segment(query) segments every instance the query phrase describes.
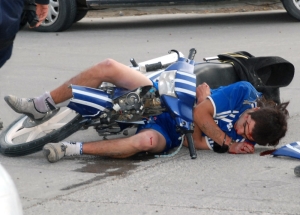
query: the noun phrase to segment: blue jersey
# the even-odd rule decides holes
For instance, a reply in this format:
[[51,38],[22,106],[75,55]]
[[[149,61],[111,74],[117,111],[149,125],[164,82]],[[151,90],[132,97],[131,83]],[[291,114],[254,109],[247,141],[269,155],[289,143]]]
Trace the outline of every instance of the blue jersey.
[[[223,132],[224,132],[230,137],[237,142],[246,141],[243,137],[237,134],[234,128],[235,123],[243,113],[245,110],[257,107],[257,99],[261,97],[262,94],[257,91],[249,82],[242,81],[226,86],[211,90],[211,95],[207,97],[209,98],[214,108],[213,118],[216,123]],[[213,145],[213,140],[206,136],[206,140],[211,149]]]
[[[229,136],[238,142],[246,140],[241,136],[237,134],[234,128],[234,124],[245,110],[257,107],[257,103],[256,100],[262,95],[248,82],[242,81],[230,85],[225,87],[221,87],[217,89],[211,90],[211,96],[208,97],[212,103],[214,110],[213,118],[216,123],[220,128],[223,131]],[[153,117],[153,119],[145,125],[139,126],[137,133],[143,129],[153,129],[159,132],[165,137],[166,141],[166,146],[165,151],[177,146],[180,144],[180,134],[176,132],[176,122],[167,112],[156,117]],[[206,138],[209,147],[212,149],[213,144],[213,140],[203,134]],[[153,82],[154,87],[158,89],[157,82]]]

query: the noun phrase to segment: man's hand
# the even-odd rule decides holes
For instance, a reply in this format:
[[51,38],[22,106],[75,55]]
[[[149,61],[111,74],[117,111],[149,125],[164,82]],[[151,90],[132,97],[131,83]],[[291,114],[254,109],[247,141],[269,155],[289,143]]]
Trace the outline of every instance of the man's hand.
[[210,87],[205,82],[203,83],[197,87],[196,91],[197,103],[198,104],[199,104],[206,99],[206,97],[210,95],[211,94],[210,91]]
[[39,19],[39,21],[36,25],[35,27],[37,27],[44,21],[47,16],[48,12],[48,5],[36,4],[36,13]]
[[229,147],[229,151],[228,152],[232,154],[241,154],[254,153],[255,149],[254,151],[254,145],[250,143],[246,142],[241,142],[239,143],[234,143]]

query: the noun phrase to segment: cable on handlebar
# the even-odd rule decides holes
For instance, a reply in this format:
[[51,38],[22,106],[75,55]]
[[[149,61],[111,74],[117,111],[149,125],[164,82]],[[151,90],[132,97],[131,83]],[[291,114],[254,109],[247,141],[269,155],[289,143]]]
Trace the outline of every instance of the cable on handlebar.
[[167,52],[170,54],[173,52],[175,52],[177,55],[179,60],[180,56],[180,55],[178,51],[173,49]]
[[182,139],[181,143],[175,151],[170,154],[162,155],[154,155],[155,158],[166,158],[174,156],[179,152],[183,145],[184,140],[184,136],[186,135],[182,135],[181,137]]

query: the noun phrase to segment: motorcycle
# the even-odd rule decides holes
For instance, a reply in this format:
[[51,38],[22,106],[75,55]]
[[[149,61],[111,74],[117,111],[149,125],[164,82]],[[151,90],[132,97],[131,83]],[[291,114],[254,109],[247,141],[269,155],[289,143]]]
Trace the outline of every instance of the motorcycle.
[[[103,83],[98,89],[81,86],[72,85],[73,98],[70,101],[67,107],[62,107],[49,113],[40,121],[33,121],[25,115],[23,115],[10,124],[0,135],[0,150],[3,155],[12,156],[18,156],[30,154],[41,150],[46,143],[53,142],[58,142],[63,140],[79,130],[93,127],[103,139],[112,136],[119,135],[128,136],[128,129],[136,128],[140,124],[146,123],[148,118],[166,112],[170,114],[176,122],[177,130],[181,135],[183,145],[184,135],[188,143],[189,152],[192,159],[196,159],[197,156],[192,136],[194,124],[193,123],[193,108],[196,103],[196,86],[206,81],[212,89],[231,84],[241,80],[232,63],[228,62],[219,62],[220,56],[204,58],[203,62],[197,63],[194,60],[196,49],[191,49],[186,59],[182,53],[172,49],[167,55],[137,64],[134,58],[130,59],[132,69],[138,70],[148,76],[153,82],[158,84],[158,90],[152,86],[143,86],[131,91],[117,87],[109,83]],[[284,82],[274,88],[276,92],[283,86],[287,86],[292,81],[294,71],[292,67],[285,75],[289,72],[289,78],[285,78]],[[275,80],[270,74],[267,78]]]

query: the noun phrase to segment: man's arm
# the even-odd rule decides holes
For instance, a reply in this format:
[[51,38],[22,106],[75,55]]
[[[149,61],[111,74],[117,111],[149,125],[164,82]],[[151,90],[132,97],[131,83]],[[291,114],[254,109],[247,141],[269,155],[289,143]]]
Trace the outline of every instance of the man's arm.
[[203,101],[194,108],[194,121],[196,125],[203,132],[208,136],[214,141],[220,145],[222,145],[224,141],[224,136],[225,138],[225,144],[229,145],[231,138],[226,135],[226,138],[224,132],[220,129],[213,119],[214,109],[213,105],[209,99],[206,99]]
[[[195,124],[193,136],[194,142],[196,149],[209,149],[208,144],[207,146],[206,140],[202,133],[203,132],[208,136],[212,138],[213,140],[221,145],[223,144],[224,138],[224,136],[226,141],[225,133],[216,125],[216,124],[213,119],[214,108],[211,102],[208,98],[206,97],[211,95],[210,88],[205,82],[200,85],[196,88],[197,105],[194,109],[194,124]],[[211,137],[208,133],[215,135],[215,138]],[[222,139],[220,143],[214,139]],[[209,129],[212,132],[208,132]]]
[[227,136],[218,126],[213,119],[214,108],[210,100],[206,99],[194,108],[194,114],[195,130],[193,135],[195,143],[195,147],[198,149],[208,149],[208,147],[205,148],[206,143],[205,142],[205,138],[198,134],[204,133],[214,141],[220,145],[224,144],[229,145],[229,153],[235,154],[239,154],[254,153],[254,146],[251,144],[246,142],[236,143],[231,144],[231,137]]

